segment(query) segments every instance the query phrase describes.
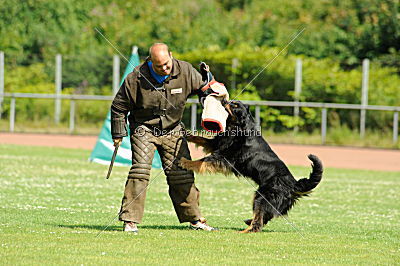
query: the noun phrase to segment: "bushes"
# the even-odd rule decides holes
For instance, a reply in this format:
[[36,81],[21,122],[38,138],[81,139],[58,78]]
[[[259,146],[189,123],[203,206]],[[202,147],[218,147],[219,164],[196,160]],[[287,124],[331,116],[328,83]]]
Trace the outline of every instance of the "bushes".
[[[10,93],[34,93],[55,94],[55,84],[50,82],[52,80],[46,73],[44,64],[38,63],[26,67],[20,66],[6,72],[5,87],[5,92]],[[50,122],[54,121],[54,117],[55,103],[54,99],[34,99],[18,98],[16,101],[16,111],[17,121],[28,121],[35,122],[43,120]],[[76,106],[76,111],[77,123],[91,123],[96,124],[103,121],[110,107],[110,103],[102,101],[88,101],[77,101]],[[62,100],[61,113],[60,119],[62,123],[69,123],[70,100]],[[112,90],[107,86],[96,89],[92,87],[87,87],[84,92],[90,94],[95,94],[95,92],[100,92],[103,94],[109,94]],[[3,112],[2,117],[9,116],[10,108],[10,100],[5,100],[3,106]],[[76,88],[63,88],[62,94],[73,94],[77,93]],[[68,75],[67,71],[64,75]]]
[[[232,98],[243,100],[262,100],[293,101],[294,87],[294,72],[296,56],[284,53],[272,61],[281,50],[275,48],[259,47],[253,48],[243,45],[239,48],[223,50],[218,48],[200,49],[180,54],[174,53],[176,58],[188,61],[197,66],[201,60],[208,63],[217,80],[226,84]],[[303,74],[301,101],[344,103],[360,103],[361,95],[361,68],[346,71],[340,68],[339,62],[328,59],[319,60],[302,56]],[[37,63],[26,67],[20,66],[6,72],[5,92],[54,93],[54,84],[46,73],[44,64]],[[278,132],[292,128],[297,125],[301,130],[312,131],[320,126],[320,110],[308,108],[301,108],[300,119],[293,118],[293,108],[261,108],[262,127],[272,129]],[[371,63],[369,87],[369,105],[381,105],[400,106],[400,96],[399,89],[400,79],[393,68],[382,67],[375,63]],[[19,119],[34,120],[53,116],[54,100],[29,100],[18,100],[17,111]],[[95,123],[103,120],[109,108],[110,103],[94,101],[78,101],[77,106],[77,118],[82,123]],[[344,110],[330,110],[330,118],[334,118],[335,124],[346,126],[351,129],[357,129],[359,125],[359,112]],[[392,112],[372,112],[368,111],[367,120],[368,126],[380,130],[390,130],[392,126]],[[100,87],[94,87],[89,85],[83,90],[72,88],[63,88],[63,94],[83,93],[88,94],[111,94],[111,84]],[[62,121],[67,122],[69,118],[69,101],[63,101]],[[232,68],[233,57],[239,59],[237,68]],[[233,73],[235,73],[236,88],[232,88]],[[69,70],[63,73],[63,79],[68,80]],[[4,111],[9,112],[7,102]],[[88,73],[92,70],[88,68]]]

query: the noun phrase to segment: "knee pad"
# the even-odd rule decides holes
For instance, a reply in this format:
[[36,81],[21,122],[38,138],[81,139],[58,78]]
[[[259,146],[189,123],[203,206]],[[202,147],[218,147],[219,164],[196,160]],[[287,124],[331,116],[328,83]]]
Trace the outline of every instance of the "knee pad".
[[192,171],[184,170],[186,169],[182,169],[180,170],[174,170],[166,171],[168,185],[173,185],[190,183],[194,183],[194,174]]
[[149,180],[150,176],[151,168],[151,164],[144,164],[136,163],[132,165],[128,175],[128,179],[142,179]]

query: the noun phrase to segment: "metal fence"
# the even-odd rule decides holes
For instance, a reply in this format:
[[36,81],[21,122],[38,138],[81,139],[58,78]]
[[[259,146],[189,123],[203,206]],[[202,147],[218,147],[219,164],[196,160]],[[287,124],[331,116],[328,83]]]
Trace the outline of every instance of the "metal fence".
[[[298,59],[295,66],[295,87],[293,101],[242,101],[255,107],[255,119],[260,126],[260,109],[262,106],[281,107],[293,107],[293,112],[295,117],[299,117],[299,112],[301,107],[317,108],[321,109],[321,142],[325,143],[327,131],[327,115],[328,109],[337,109],[360,110],[360,137],[363,138],[365,134],[366,114],[366,110],[386,111],[393,112],[393,143],[397,143],[398,137],[398,114],[400,110],[400,106],[384,106],[368,105],[368,94],[369,62],[368,58],[363,60],[361,87],[361,104],[343,104],[331,103],[309,102],[301,102],[300,97],[302,88],[302,61]],[[10,98],[9,132],[14,132],[15,125],[16,111],[15,105],[18,98],[53,99],[55,103],[54,116],[55,123],[59,124],[61,109],[61,100],[70,100],[69,129],[71,133],[75,130],[75,102],[79,100],[88,100],[111,101],[114,96],[78,95],[62,95],[62,55],[57,54],[55,58],[55,94],[16,93],[4,93],[4,52],[0,51],[0,120],[2,113],[2,106],[5,98]],[[113,56],[113,79],[112,88],[114,95],[118,89],[120,73],[120,61],[119,56]],[[191,105],[191,129],[195,131],[197,122],[197,107],[198,101],[194,99],[189,99],[187,104]],[[235,70],[232,73],[232,88],[236,88],[236,83]],[[238,64],[238,59],[234,58],[232,61],[232,69],[236,68]],[[132,53],[137,53],[137,47],[133,46]],[[294,129],[295,133],[298,129],[297,126]]]
[[[260,107],[292,107],[295,111],[295,115],[298,115],[298,109],[302,107],[317,108],[321,109],[321,143],[324,144],[326,140],[327,128],[327,115],[328,109],[337,109],[358,110],[365,113],[367,110],[384,111],[393,112],[393,143],[397,143],[398,139],[398,125],[400,106],[383,106],[359,104],[346,104],[330,103],[290,101],[242,101],[245,103],[255,107],[255,112],[254,116],[257,124],[260,125]],[[70,100],[69,123],[69,131],[72,133],[75,129],[75,117],[76,113],[75,106],[75,101],[86,100],[112,101],[114,97],[110,96],[82,95],[43,94],[21,93],[6,93],[0,94],[0,98],[10,98],[9,127],[9,131],[14,133],[16,113],[16,100],[20,98],[49,99],[54,99],[55,102],[63,100]],[[197,106],[199,103],[197,99],[188,99],[188,104],[191,105],[190,111],[191,113],[191,130],[196,130],[197,120]],[[365,119],[363,119],[360,124],[360,129],[365,128]]]

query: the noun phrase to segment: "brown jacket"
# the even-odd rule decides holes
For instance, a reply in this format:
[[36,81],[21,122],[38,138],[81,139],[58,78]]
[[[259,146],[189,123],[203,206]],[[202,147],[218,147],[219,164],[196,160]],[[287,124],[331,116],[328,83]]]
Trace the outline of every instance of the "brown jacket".
[[128,119],[131,127],[136,124],[143,124],[151,128],[156,128],[162,130],[172,129],[179,124],[182,118],[187,98],[192,94],[198,93],[203,84],[202,78],[199,72],[193,68],[191,64],[187,62],[173,59],[173,66],[170,76],[161,84],[154,79],[151,74],[147,63],[148,59],[140,65],[131,73],[127,76],[115,97],[112,103],[111,110],[111,131],[113,139],[127,136],[126,123],[126,118],[129,112]]

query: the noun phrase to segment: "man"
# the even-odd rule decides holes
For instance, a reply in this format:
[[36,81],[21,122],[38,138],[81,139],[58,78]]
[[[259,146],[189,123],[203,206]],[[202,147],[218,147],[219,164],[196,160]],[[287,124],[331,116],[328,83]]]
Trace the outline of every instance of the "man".
[[201,96],[207,95],[204,91],[212,73],[202,72],[203,76],[192,67],[189,63],[174,59],[166,44],[156,43],[149,48],[149,56],[144,63],[139,66],[131,73],[127,77],[116,95],[111,107],[111,129],[115,147],[120,144],[123,137],[127,135],[126,120],[129,119],[131,134],[132,166],[129,172],[122,201],[119,219],[124,222],[124,231],[137,233],[137,226],[142,220],[147,187],[149,182],[152,161],[156,148],[159,152],[169,188],[169,194],[180,222],[190,222],[191,229],[211,231],[216,229],[206,224],[205,219],[201,217],[199,206],[199,192],[194,183],[194,175],[192,171],[185,170],[178,165],[179,161],[182,157],[191,159],[187,142],[184,136],[181,121],[188,96],[194,94]]

